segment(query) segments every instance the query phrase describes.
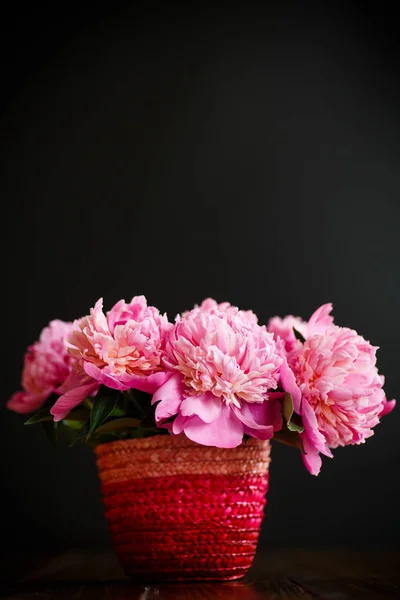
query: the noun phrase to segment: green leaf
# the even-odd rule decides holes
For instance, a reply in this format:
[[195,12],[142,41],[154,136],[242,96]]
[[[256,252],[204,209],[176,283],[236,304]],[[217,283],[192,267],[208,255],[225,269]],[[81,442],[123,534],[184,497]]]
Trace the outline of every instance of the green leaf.
[[49,421],[53,421],[53,417],[50,413],[50,407],[46,407],[41,409],[35,413],[23,424],[28,425]]
[[74,430],[81,430],[85,424],[83,421],[77,420],[68,419],[64,419],[62,422],[64,426]]
[[283,429],[275,433],[273,439],[279,442],[289,446],[296,447],[304,454],[304,449],[303,445],[302,440],[298,432],[288,430],[285,426]]
[[122,392],[118,392],[116,405],[110,416],[111,417],[121,417],[126,416],[127,410],[128,399],[126,397]]
[[67,420],[72,420],[76,421],[87,422],[90,418],[90,412],[87,408],[81,407],[78,408],[73,410],[69,412],[67,416]]
[[303,344],[305,341],[305,339],[301,333],[293,327],[293,331],[295,336],[297,340],[300,340]]
[[90,410],[92,410],[94,402],[93,399],[88,397],[89,398],[85,398],[82,402],[82,405],[85,406]]
[[109,432],[113,432],[121,430],[126,429],[138,428],[141,424],[140,420],[131,418],[121,418],[119,419],[114,419],[107,422],[102,425],[96,429],[96,434],[101,433]]
[[70,429],[77,430],[81,430],[85,423],[89,422],[90,416],[90,411],[83,407],[76,408],[69,412],[65,419],[62,420],[62,425]]
[[116,406],[114,410],[111,412],[110,417],[120,417],[125,416],[126,412],[124,408]]
[[287,428],[291,431],[301,433],[305,430],[302,424],[295,423],[293,419],[295,419],[297,415],[294,415],[294,409],[293,402],[292,398],[290,394],[286,392],[283,399],[283,415],[286,420]]
[[86,423],[82,428],[77,434],[75,438],[73,439],[69,445],[71,447],[83,441],[86,441],[89,433],[89,423]]
[[58,427],[58,422],[51,421],[41,421],[42,428],[43,428],[47,438],[50,443],[54,446],[56,446],[57,441]]
[[117,396],[106,396],[104,397],[96,398],[93,405],[90,418],[90,427],[89,431],[91,435],[102,425],[111,414],[115,408],[117,403]]

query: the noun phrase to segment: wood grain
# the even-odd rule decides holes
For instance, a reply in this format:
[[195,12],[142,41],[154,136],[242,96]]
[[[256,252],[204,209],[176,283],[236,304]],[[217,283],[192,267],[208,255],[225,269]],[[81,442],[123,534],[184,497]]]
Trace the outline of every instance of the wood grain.
[[54,599],[95,600],[303,600],[400,600],[400,553],[391,552],[307,551],[293,548],[292,550],[271,550],[257,555],[254,565],[244,581],[229,583],[185,583],[146,585],[131,582],[122,572],[113,554],[108,552],[71,552],[52,557],[43,558],[39,567],[37,557],[33,559],[36,563],[33,567],[28,565],[29,561],[25,556],[25,563],[15,556],[12,564],[25,564],[25,574],[16,581],[14,577],[6,577],[0,589],[0,598],[11,600],[50,600]]

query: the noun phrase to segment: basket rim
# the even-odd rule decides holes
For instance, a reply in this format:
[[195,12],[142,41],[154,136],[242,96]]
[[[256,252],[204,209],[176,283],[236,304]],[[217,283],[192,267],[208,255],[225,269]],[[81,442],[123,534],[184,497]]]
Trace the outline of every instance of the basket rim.
[[245,442],[234,448],[219,448],[215,446],[206,446],[190,440],[183,434],[177,435],[165,434],[163,435],[158,434],[142,438],[135,438],[110,442],[102,443],[95,446],[94,451],[98,457],[103,455],[121,450],[148,450],[152,451],[157,449],[198,448],[208,449],[211,448],[225,452],[232,451],[232,453],[239,448],[252,447],[267,448],[270,444],[269,440],[265,441],[259,440],[255,438],[251,438]]

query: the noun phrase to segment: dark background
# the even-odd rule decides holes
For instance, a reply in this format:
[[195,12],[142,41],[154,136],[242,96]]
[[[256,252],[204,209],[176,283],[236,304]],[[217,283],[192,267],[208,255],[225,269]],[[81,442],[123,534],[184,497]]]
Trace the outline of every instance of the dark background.
[[[400,216],[398,22],[380,5],[370,11],[358,4],[326,5],[277,2],[260,9],[257,5],[224,9],[116,7],[113,11],[58,6],[58,14],[45,7],[19,8],[3,20],[1,144],[2,148],[3,262],[8,284],[4,287],[6,336],[0,421],[0,537],[5,548],[90,546],[108,544],[107,527],[103,519],[94,458],[88,447],[50,449],[40,429],[23,427],[23,417],[6,411],[3,404],[19,384],[23,353],[51,318],[71,319],[85,315],[100,295],[108,308],[119,299],[141,294],[171,317],[208,296],[254,310],[264,324],[270,315],[292,313],[306,318],[321,304],[332,300],[337,324],[351,326],[379,347],[379,367],[387,377],[387,396],[400,398],[399,303],[400,286],[398,238]],[[296,451],[274,443],[271,485],[262,541],[271,545],[331,545],[396,547],[400,536],[399,442],[400,409],[394,411],[365,446],[336,450],[334,460],[325,459],[320,477],[308,475]]]

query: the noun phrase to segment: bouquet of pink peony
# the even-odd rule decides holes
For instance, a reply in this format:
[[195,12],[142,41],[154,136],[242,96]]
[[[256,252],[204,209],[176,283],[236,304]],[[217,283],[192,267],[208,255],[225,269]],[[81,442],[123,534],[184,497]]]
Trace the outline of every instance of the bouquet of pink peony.
[[353,330],[334,325],[330,303],[320,307],[307,322],[292,316],[271,318],[267,326],[259,324],[255,313],[209,299],[170,321],[140,295],[127,302],[121,300],[105,314],[101,298],[87,316],[72,323],[53,320],[26,353],[21,389],[7,402],[10,410],[31,414],[26,424],[40,423],[53,441],[60,435],[73,444],[87,441],[96,453],[103,500],[115,550],[126,573],[134,578],[153,580],[239,579],[248,571],[255,554],[269,480],[270,442],[272,438],[298,448],[309,471],[316,476],[321,468],[321,454],[331,458],[334,447],[364,443],[384,415],[392,410],[396,401],[387,401],[383,388],[384,380],[376,368],[376,348]]
[[262,440],[274,439],[298,448],[309,472],[317,476],[321,467],[321,454],[330,457],[336,447],[362,443],[372,435],[381,418],[394,408],[395,400],[387,401],[383,389],[384,379],[376,367],[376,348],[353,330],[334,324],[330,304],[323,305],[306,322],[292,316],[271,318],[267,326],[260,325],[253,311],[243,311],[227,303],[219,304],[211,299],[176,317],[173,324],[153,306],[148,306],[144,296],[135,296],[129,304],[122,300],[105,313],[100,298],[87,316],[72,323],[54,320],[42,332],[39,340],[29,347],[25,357],[22,379],[22,391],[16,392],[8,402],[8,408],[20,413],[32,413],[26,424],[41,423],[52,437],[64,434],[72,444],[85,441],[93,445],[158,435],[183,436],[200,445],[221,448],[235,448],[251,438]]

